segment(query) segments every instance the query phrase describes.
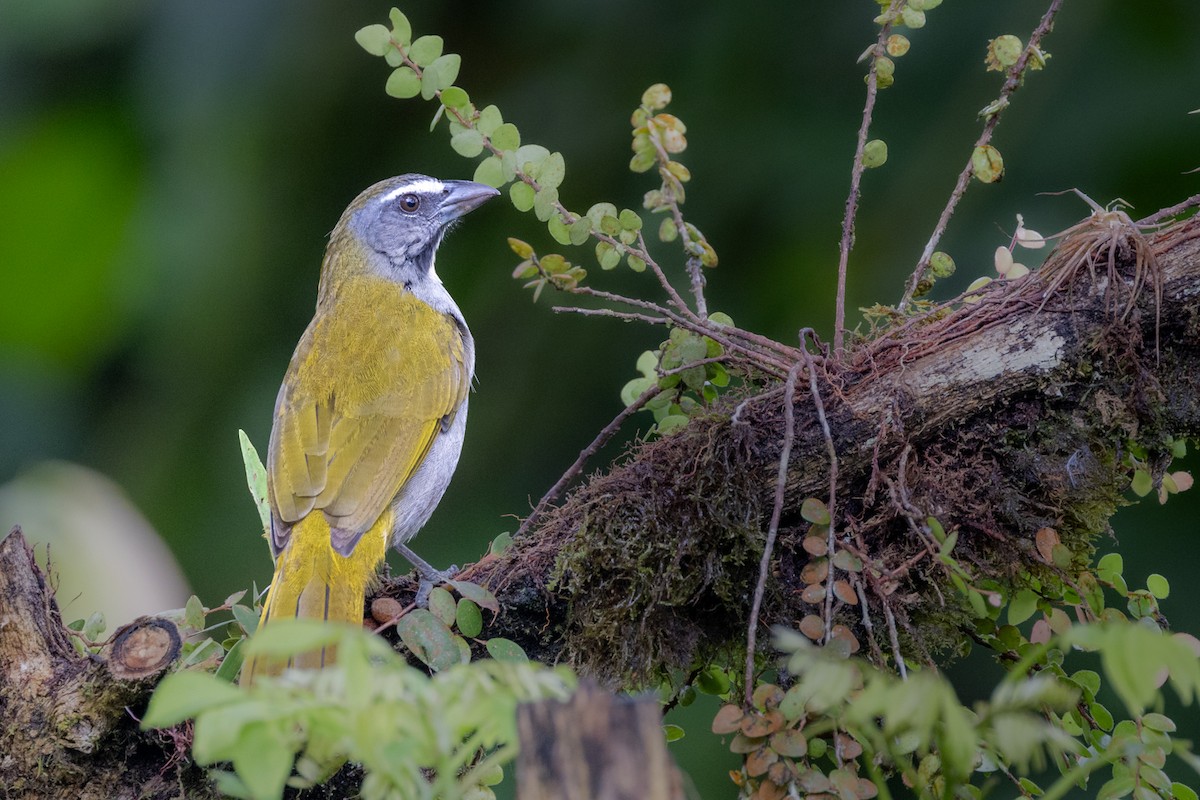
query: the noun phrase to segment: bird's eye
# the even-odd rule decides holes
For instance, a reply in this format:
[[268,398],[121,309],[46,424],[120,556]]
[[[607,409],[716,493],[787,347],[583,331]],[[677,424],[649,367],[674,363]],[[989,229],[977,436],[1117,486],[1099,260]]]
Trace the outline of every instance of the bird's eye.
[[401,209],[402,210],[407,213],[413,213],[420,207],[420,199],[417,195],[411,194],[406,194],[400,198],[399,204]]

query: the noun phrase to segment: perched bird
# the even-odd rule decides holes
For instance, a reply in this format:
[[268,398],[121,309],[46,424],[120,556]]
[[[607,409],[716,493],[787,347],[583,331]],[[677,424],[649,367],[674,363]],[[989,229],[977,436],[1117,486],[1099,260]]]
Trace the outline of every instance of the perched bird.
[[[297,345],[277,397],[267,463],[271,526],[269,541],[276,566],[258,627],[295,617],[362,623],[365,593],[391,544],[416,567],[426,582],[444,578],[404,545],[428,520],[450,482],[462,448],[475,355],[474,342],[461,313],[434,270],[435,254],[446,232],[458,219],[499,193],[494,188],[468,181],[443,181],[411,173],[383,181],[362,192],[345,211],[331,234],[322,267],[315,314]],[[244,665],[241,681],[246,685],[259,675],[279,672],[284,666],[253,658]],[[321,667],[335,657],[327,649],[294,657],[291,666]]]

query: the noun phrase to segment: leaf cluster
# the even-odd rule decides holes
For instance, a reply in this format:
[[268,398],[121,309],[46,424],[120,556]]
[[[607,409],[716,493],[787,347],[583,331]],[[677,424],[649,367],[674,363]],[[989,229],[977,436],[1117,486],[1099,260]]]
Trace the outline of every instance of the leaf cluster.
[[348,761],[362,765],[364,773],[361,796],[369,799],[486,798],[516,751],[515,706],[520,702],[568,695],[573,681],[568,672],[521,660],[486,660],[453,665],[431,676],[409,665],[380,638],[358,628],[301,620],[282,620],[259,633],[248,646],[249,654],[285,658],[323,647],[337,647],[337,664],[319,671],[290,672],[279,678],[258,680],[250,690],[241,690],[209,672],[187,669],[166,677],[153,696],[142,727],[163,729],[195,718],[192,756],[202,765],[232,764],[232,771],[218,770],[212,773],[220,789],[230,796],[262,800],[281,797],[285,786],[307,788],[327,778]]

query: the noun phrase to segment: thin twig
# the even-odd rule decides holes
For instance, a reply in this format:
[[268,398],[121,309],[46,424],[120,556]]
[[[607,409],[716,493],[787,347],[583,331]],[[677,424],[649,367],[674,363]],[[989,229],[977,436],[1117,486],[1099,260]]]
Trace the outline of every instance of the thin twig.
[[899,644],[895,620],[894,616],[890,608],[890,604],[886,598],[881,598],[881,604],[884,611],[888,629],[890,642],[899,673],[902,680],[907,680],[907,672],[906,665]]
[[[696,303],[696,312],[700,318],[707,319],[708,313],[703,288],[706,282],[702,272],[703,266],[697,257],[689,254],[686,264],[690,280],[690,287]],[[687,245],[693,241],[683,216],[678,200],[673,191],[667,191],[662,194],[672,216],[685,251],[687,253]],[[656,131],[651,127],[650,138],[655,147],[659,170],[664,179],[664,186],[677,179],[667,171],[666,165],[672,161]]]
[[1147,217],[1141,220],[1137,221],[1136,225],[1140,227],[1145,227],[1152,226],[1164,220],[1179,214],[1192,208],[1200,205],[1200,194],[1190,197],[1180,203],[1168,208],[1162,209]]
[[863,623],[869,645],[876,662],[881,665],[885,662],[883,655],[875,638],[873,624],[870,613],[868,601],[862,580],[851,572],[850,578],[860,602]]
[[681,373],[694,367],[717,363],[721,363],[728,360],[728,356],[723,355],[714,357],[700,359],[668,370],[659,370],[659,375],[664,377]]
[[958,203],[965,192],[973,172],[973,157],[975,149],[988,145],[998,124],[1003,110],[1008,104],[1009,99],[1020,86],[1032,52],[1039,49],[1042,38],[1052,29],[1054,19],[1062,5],[1062,0],[1051,0],[1047,10],[1030,36],[1027,45],[1015,64],[1009,69],[998,99],[991,104],[992,109],[965,165],[959,175],[954,190],[948,200],[913,272],[909,279],[902,298],[896,309],[902,313],[911,301],[919,283]]
[[752,603],[747,632],[747,650],[744,689],[746,706],[752,703],[754,668],[758,620],[783,507],[787,480],[787,471],[795,436],[794,407],[797,376],[802,364],[797,361],[788,372],[784,393],[784,415],[785,423],[784,438],[779,461],[773,508]]
[[852,166],[850,191],[846,203],[840,243],[835,307],[834,358],[840,360],[843,352],[845,333],[845,298],[849,253],[853,246],[855,220],[860,194],[861,177],[864,171],[863,154],[878,92],[876,61],[884,55],[886,38],[890,35],[893,21],[905,4],[906,0],[894,0],[887,10],[888,20],[882,25],[872,52],[871,64],[867,76],[867,93]]
[[[664,271],[654,258],[643,258],[644,262],[648,265],[667,294],[670,301],[681,313],[691,316],[692,312],[683,299],[675,289],[666,276]],[[648,256],[649,250],[643,233],[640,229],[637,234],[639,247],[642,253]]]
[[816,371],[812,357],[804,343],[805,336],[811,336],[815,342],[815,331],[809,327],[800,331],[801,353],[808,370],[810,392],[826,444],[830,464],[829,471],[829,497],[827,507],[830,518],[828,527],[827,544],[829,571],[826,579],[827,583],[824,612],[825,619],[824,644],[828,645],[831,640],[832,627],[833,579],[834,574],[833,559],[836,541],[836,491],[838,476],[838,459],[816,378]]
[[520,536],[528,531],[538,519],[550,503],[554,502],[565,488],[581,473],[587,461],[597,453],[616,433],[625,420],[638,411],[662,391],[656,381],[610,422],[580,454],[573,464],[545,494],[540,500],[530,515],[519,526],[516,536]]
[[569,313],[587,316],[599,316],[615,318],[625,321],[633,321],[657,325],[666,325],[671,323],[667,318],[628,312],[622,312],[606,308],[584,308],[572,306],[554,306],[550,309],[556,313]]

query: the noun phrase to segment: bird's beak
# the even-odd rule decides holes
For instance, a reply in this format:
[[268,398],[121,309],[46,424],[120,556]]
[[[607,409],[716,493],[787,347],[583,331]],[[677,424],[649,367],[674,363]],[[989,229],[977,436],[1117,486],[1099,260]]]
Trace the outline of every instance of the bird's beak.
[[469,181],[442,181],[447,193],[440,202],[439,213],[444,225],[462,217],[488,200],[499,195],[499,190],[481,183]]

